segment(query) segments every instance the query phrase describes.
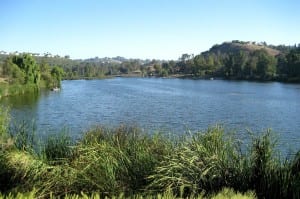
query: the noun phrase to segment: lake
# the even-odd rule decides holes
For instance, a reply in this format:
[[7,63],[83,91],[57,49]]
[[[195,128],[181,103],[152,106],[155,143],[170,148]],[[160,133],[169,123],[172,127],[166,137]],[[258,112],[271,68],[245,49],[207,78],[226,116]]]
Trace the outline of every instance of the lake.
[[38,94],[10,97],[2,99],[0,103],[11,106],[11,114],[15,121],[29,120],[35,122],[38,134],[43,135],[60,131],[63,127],[67,128],[74,138],[78,138],[86,130],[95,125],[116,126],[123,124],[129,124],[136,125],[143,129],[153,131],[160,129],[179,134],[188,131],[204,130],[211,125],[220,124],[226,128],[237,132],[241,135],[249,130],[260,133],[264,129],[271,128],[279,134],[281,144],[300,148],[300,84],[286,84],[275,82],[262,83],[258,82],[213,80],[166,79],[160,78],[115,78],[100,80],[73,80],[62,82],[62,90],[58,92],[43,91]]

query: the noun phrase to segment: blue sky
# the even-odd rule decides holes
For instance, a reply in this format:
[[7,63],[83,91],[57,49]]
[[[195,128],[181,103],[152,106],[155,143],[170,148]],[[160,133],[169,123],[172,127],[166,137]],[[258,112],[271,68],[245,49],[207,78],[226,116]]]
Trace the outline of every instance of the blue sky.
[[49,53],[63,55],[69,55],[73,58],[105,57],[122,56],[129,58],[170,59],[177,59],[182,53],[190,53],[197,54],[208,49],[213,45],[232,40],[255,41],[265,41],[270,44],[281,44],[292,45],[300,43],[300,0],[294,0],[47,0],[0,0],[0,50],[11,52],[15,51],[24,52]]

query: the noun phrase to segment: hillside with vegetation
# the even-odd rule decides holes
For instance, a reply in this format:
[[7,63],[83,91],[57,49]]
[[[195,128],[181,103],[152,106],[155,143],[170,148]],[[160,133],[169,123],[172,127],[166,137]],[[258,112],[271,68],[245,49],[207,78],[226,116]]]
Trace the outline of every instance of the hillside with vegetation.
[[264,49],[270,55],[275,56],[281,53],[281,51],[276,49],[275,46],[269,46],[265,43],[264,42],[260,43],[252,42],[246,42],[235,40],[231,42],[225,42],[219,45],[215,45],[207,52],[210,53],[216,53],[214,54],[223,53],[237,53],[240,51],[244,51],[250,53],[255,51],[258,50]]
[[268,45],[264,42],[257,44],[253,42],[231,41],[233,42],[225,42],[219,45],[215,45],[209,50],[197,55],[193,55],[183,54],[178,62],[172,62],[163,63],[161,70],[168,74],[188,74],[193,77],[217,77],[229,79],[263,80],[292,81],[300,81],[300,46],[287,46],[279,45],[281,46]]

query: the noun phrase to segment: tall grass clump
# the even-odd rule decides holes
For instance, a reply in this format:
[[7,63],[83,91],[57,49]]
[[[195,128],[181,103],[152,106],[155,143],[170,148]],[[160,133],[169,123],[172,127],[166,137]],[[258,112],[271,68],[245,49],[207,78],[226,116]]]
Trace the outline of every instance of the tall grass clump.
[[[99,192],[103,196],[110,196],[122,194],[128,195],[144,192],[146,187],[149,183],[148,176],[153,173],[156,166],[170,150],[171,145],[168,140],[158,134],[151,136],[142,133],[138,128],[125,126],[118,127],[120,128],[111,129],[100,127],[94,129],[85,134],[82,139],[75,143],[70,142],[70,138],[64,134],[61,134],[57,137],[50,136],[44,143],[44,148],[40,153],[36,153],[35,150],[29,150],[27,142],[21,145],[15,145],[15,150],[5,154],[4,159],[5,165],[7,169],[11,174],[9,181],[13,183],[10,189],[13,193],[22,192],[28,192],[34,187],[38,196],[49,197],[51,193],[56,196],[62,196],[68,194],[80,194],[81,191],[88,193]],[[20,138],[16,135],[16,140]],[[18,147],[24,145],[27,147]]]
[[149,183],[148,176],[153,173],[156,166],[170,150],[171,144],[164,138],[160,135],[149,136],[141,132],[139,128],[124,126],[114,129],[110,129],[99,127],[87,133],[84,137],[82,142],[77,148],[78,157],[74,163],[80,171],[80,175],[83,180],[80,183],[81,189],[88,191],[97,190],[109,195],[123,192],[127,194],[137,193],[143,191]]
[[9,126],[9,122],[10,120],[8,112],[9,112],[9,109],[5,107],[1,106],[0,107],[0,192],[9,188],[10,186],[8,183],[11,173],[8,171],[6,169],[5,155],[6,151],[10,149],[12,147],[13,143],[13,142],[9,137],[8,133],[7,133]]
[[58,164],[63,163],[72,159],[73,155],[74,144],[71,137],[70,137],[65,129],[58,134],[51,135],[47,137],[45,142],[44,142],[42,151],[41,155],[42,155],[44,159],[53,164]]
[[26,93],[39,92],[39,86],[35,84],[19,84],[15,83],[17,84],[0,84],[0,98],[8,96],[24,94]]
[[2,106],[0,106],[0,140],[1,138],[0,142],[2,142],[4,138],[5,139],[7,135],[7,131],[9,126],[9,122],[10,120],[8,112],[9,112],[9,109]]
[[253,137],[252,142],[247,146],[243,146],[240,142],[233,134],[225,133],[223,129],[218,126],[214,128],[210,128],[205,132],[199,132],[186,137],[183,141],[176,146],[174,152],[167,155],[161,163],[156,168],[154,174],[149,177],[152,181],[148,188],[156,191],[171,188],[174,193],[186,195],[197,194],[202,192],[209,193],[215,192],[220,190],[224,187],[230,187],[242,192],[249,190],[254,190],[259,198],[300,198],[300,174],[299,170],[300,166],[300,157],[299,152],[292,160],[281,160],[280,155],[275,148],[276,144],[270,129],[258,136]]
[[199,132],[186,137],[183,141],[176,146],[173,152],[165,156],[163,161],[156,168],[154,174],[149,177],[152,181],[150,189],[158,190],[171,188],[176,193],[182,193],[186,195],[195,194],[203,192],[211,193],[211,192],[220,190],[222,187],[226,186],[230,187],[239,179],[240,165],[242,165],[243,158],[241,155],[238,142],[234,141],[233,135],[225,134],[223,129],[218,126],[213,128],[209,128],[206,132]]
[[[47,139],[45,145],[43,145],[44,150],[40,150],[42,147],[36,136],[36,132],[35,125],[24,121],[18,124],[15,124],[8,128],[8,123],[6,129],[6,143],[11,143],[0,152],[0,183],[1,185],[0,190],[3,192],[19,193],[17,192],[29,192],[34,188],[36,188],[36,193],[40,196],[47,196],[52,192],[57,195],[64,193],[68,193],[69,188],[74,180],[76,172],[74,168],[69,167],[67,159],[68,159],[70,154],[66,152],[67,138],[63,136],[54,138]],[[57,161],[56,157],[60,158],[62,153],[67,153],[62,161],[66,164],[56,166]],[[55,157],[50,155],[52,153],[58,153]]]
[[13,139],[14,140],[14,144],[16,148],[22,151],[27,151],[34,150],[37,145],[38,139],[37,141],[36,132],[36,126],[33,121],[32,123],[23,120],[22,122],[12,124],[8,130],[8,132]]
[[251,190],[255,190],[258,198],[300,198],[300,171],[298,166],[299,160],[298,154],[290,159],[281,159],[280,154],[276,149],[276,142],[271,131],[267,130],[264,134],[253,138],[252,142],[252,146],[250,150],[250,165],[251,172],[250,174],[251,178],[248,186]]

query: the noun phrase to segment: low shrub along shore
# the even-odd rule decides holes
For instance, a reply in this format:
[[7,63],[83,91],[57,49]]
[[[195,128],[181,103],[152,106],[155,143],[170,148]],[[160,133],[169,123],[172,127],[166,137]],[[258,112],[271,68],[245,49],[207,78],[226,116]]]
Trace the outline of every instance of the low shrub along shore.
[[38,85],[32,84],[23,85],[15,84],[14,85],[2,84],[0,82],[0,100],[3,97],[15,95],[18,95],[28,93],[39,92],[39,88],[40,89]]
[[49,136],[44,142],[39,142],[31,131],[26,128],[8,128],[7,111],[1,110],[0,118],[0,181],[1,197],[25,196],[37,198],[62,197],[71,198],[82,198],[86,196],[98,198],[113,197],[130,198],[134,197],[157,198],[219,198],[227,198],[226,193],[237,195],[241,198],[300,198],[300,153],[289,159],[280,158],[274,147],[271,131],[264,132],[259,136],[253,137],[251,142],[246,145],[236,138],[233,133],[226,132],[219,126],[212,127],[204,131],[184,135],[177,138],[158,133],[150,135],[144,133],[138,128],[130,126],[122,126],[115,128],[96,127],[84,134],[80,140],[74,141],[64,132],[54,136]]

